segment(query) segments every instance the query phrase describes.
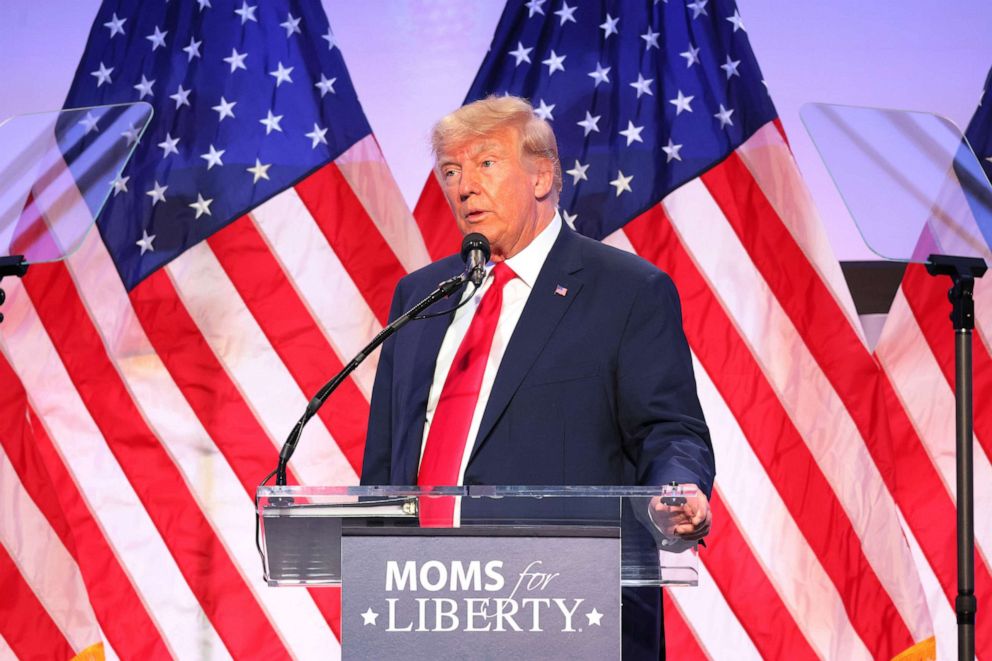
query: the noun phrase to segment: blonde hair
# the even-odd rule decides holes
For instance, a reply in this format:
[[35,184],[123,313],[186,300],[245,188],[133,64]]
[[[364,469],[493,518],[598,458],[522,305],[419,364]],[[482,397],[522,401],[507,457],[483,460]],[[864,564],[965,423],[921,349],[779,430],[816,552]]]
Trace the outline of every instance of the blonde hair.
[[556,202],[562,187],[562,175],[556,139],[549,123],[535,114],[533,107],[527,100],[519,97],[491,95],[461,107],[439,120],[432,129],[431,138],[432,152],[436,163],[440,155],[447,147],[480,137],[488,136],[506,128],[515,128],[521,139],[523,155],[548,160],[552,163],[554,176],[553,198]]

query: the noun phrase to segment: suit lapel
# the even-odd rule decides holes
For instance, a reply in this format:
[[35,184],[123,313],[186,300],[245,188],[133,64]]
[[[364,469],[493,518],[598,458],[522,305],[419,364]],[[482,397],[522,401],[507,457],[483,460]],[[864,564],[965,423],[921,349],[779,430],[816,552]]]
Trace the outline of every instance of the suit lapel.
[[[582,280],[575,275],[582,267],[578,243],[570,228],[563,227],[543,266],[532,290],[501,361],[469,461],[473,459],[502,415],[516,391],[572,302],[577,297],[582,286]],[[565,295],[561,295],[559,287],[566,289]]]

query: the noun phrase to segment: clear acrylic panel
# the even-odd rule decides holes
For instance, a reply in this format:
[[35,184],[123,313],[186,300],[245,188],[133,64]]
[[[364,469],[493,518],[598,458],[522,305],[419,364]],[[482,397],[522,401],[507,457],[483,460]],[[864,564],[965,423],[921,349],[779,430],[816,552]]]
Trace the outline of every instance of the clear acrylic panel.
[[77,248],[111,195],[127,185],[122,173],[152,116],[151,104],[135,103],[65,110],[16,116],[0,122],[0,256],[22,255],[28,263],[55,261],[64,258]]
[[809,102],[801,108],[801,118],[867,245],[881,257],[902,261],[925,262],[930,254],[977,257],[992,261],[992,187],[972,149],[958,128],[948,119],[930,113]]
[[[366,534],[387,528],[398,533],[450,535],[466,534],[560,536],[589,534],[621,537],[621,584],[625,586],[649,585],[694,586],[698,581],[698,557],[696,544],[677,539],[671,530],[664,530],[650,512],[651,507],[678,507],[687,499],[695,496],[695,490],[674,487],[491,486],[437,487],[336,486],[332,487],[260,487],[256,493],[259,549],[266,579],[271,585],[340,585],[340,537],[345,534]],[[421,528],[419,503],[425,498],[456,498],[460,514],[454,526],[446,528]]]

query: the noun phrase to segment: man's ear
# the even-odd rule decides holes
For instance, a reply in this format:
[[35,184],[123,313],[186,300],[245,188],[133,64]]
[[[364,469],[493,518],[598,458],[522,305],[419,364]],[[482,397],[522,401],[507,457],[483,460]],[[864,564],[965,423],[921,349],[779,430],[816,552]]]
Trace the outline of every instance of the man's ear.
[[534,178],[534,190],[535,198],[540,199],[546,198],[550,193],[554,185],[554,168],[551,160],[546,158],[535,159],[536,172]]

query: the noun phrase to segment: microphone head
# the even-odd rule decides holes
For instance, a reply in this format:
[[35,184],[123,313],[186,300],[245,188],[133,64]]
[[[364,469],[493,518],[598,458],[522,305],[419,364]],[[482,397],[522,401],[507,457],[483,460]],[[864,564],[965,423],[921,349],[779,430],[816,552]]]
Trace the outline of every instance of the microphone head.
[[489,261],[491,254],[490,244],[487,238],[480,233],[472,233],[465,236],[463,239],[460,252],[462,260],[467,262],[471,252],[475,250],[481,251],[483,255],[483,264]]

